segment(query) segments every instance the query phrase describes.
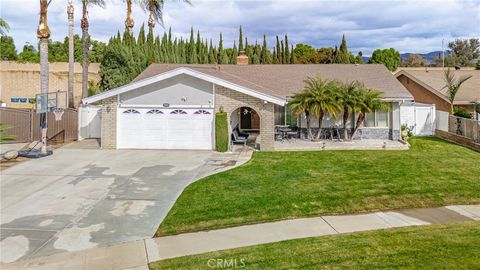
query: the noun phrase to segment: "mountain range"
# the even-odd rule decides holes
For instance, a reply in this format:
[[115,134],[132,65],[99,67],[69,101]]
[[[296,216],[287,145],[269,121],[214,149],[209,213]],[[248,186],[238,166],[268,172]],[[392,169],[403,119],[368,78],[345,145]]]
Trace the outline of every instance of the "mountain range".
[[[440,55],[441,57],[442,51],[432,51],[434,52],[424,53],[404,53],[400,54],[402,60],[405,59],[407,59],[410,55],[414,54],[418,54],[428,61],[429,63],[433,63],[435,58]],[[364,62],[368,62],[368,59],[371,57],[362,57]],[[449,51],[445,51],[445,56],[448,55]]]

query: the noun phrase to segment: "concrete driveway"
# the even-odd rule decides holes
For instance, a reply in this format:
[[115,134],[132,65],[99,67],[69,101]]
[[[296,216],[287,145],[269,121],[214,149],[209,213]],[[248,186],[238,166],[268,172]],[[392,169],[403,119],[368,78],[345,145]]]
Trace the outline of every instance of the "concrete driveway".
[[240,154],[221,154],[209,151],[114,150],[76,149],[72,147],[56,150],[53,156],[21,163],[2,172],[0,184],[1,190],[1,261],[8,262],[35,256],[42,256],[63,251],[75,251],[93,247],[100,244],[116,243],[152,237],[160,224],[184,188],[193,181],[219,170],[224,170],[234,166]]

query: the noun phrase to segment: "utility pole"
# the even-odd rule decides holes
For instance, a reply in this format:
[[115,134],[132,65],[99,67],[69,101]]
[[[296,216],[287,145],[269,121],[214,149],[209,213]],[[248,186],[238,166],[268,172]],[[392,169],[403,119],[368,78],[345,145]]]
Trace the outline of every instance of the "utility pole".
[[68,107],[73,108],[74,106],[74,9],[73,0],[68,0],[67,9],[68,18],[69,26],[69,31],[68,38],[69,36],[68,47],[68,54],[69,62],[68,69],[69,67],[68,84]]
[[442,67],[444,70],[445,66],[445,60],[444,45],[444,39],[442,39]]

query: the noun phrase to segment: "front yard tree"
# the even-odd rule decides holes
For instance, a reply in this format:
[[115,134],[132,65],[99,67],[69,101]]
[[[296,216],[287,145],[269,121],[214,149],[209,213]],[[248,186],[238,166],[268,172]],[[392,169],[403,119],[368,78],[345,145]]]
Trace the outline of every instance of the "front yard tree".
[[444,73],[444,77],[445,85],[442,89],[447,89],[447,95],[450,102],[451,108],[451,114],[455,113],[454,112],[454,102],[456,95],[458,92],[462,84],[466,81],[472,77],[472,75],[464,75],[457,79],[452,71],[451,71],[449,67]]
[[354,81],[349,83],[341,84],[339,88],[337,101],[339,106],[342,108],[343,112],[342,119],[344,137],[345,141],[349,139],[348,134],[347,123],[351,113],[355,111],[358,103],[360,94],[359,89],[363,89],[363,84],[358,81]]
[[[37,31],[37,36],[40,40],[39,44],[40,50],[40,89],[42,94],[47,94],[49,86],[49,74],[48,51],[48,44],[51,33],[49,27],[48,28],[47,16],[49,1],[45,0],[40,0],[40,16],[39,23]],[[42,142],[41,153],[47,153],[47,112],[41,114],[40,119],[40,125],[42,129],[42,134],[41,138]]]
[[339,86],[339,82],[332,80],[331,81],[323,79],[319,77],[320,78],[310,78],[305,81],[306,86],[304,91],[310,93],[309,98],[312,99],[308,102],[310,105],[310,111],[317,117],[318,123],[318,129],[316,135],[315,133],[314,141],[320,140],[323,118],[327,114],[334,118],[337,118],[339,109],[339,106],[337,102],[337,90]]
[[353,140],[358,130],[363,124],[367,113],[372,113],[378,110],[390,110],[390,104],[386,103],[381,100],[382,92],[372,89],[362,88],[359,93],[356,108],[356,110],[359,114],[357,118],[356,122],[351,138]]
[[293,114],[297,117],[298,117],[303,114],[306,120],[307,137],[311,139],[313,139],[313,135],[311,127],[311,115],[310,111],[311,107],[311,97],[310,92],[306,91],[301,91],[293,96],[289,102],[288,105],[291,109]]
[[391,47],[390,49],[378,49],[373,52],[372,56],[369,60],[368,63],[372,64],[376,63],[383,64],[392,72],[396,70],[400,64],[401,59],[400,57],[400,53]]

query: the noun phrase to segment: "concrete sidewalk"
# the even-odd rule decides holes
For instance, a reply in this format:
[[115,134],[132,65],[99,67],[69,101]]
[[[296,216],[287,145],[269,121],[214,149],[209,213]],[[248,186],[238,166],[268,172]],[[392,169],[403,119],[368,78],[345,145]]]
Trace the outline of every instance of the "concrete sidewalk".
[[387,211],[356,215],[326,216],[296,219],[228,228],[202,232],[189,233],[131,242],[115,245],[102,247],[76,252],[64,253],[1,265],[1,269],[124,269],[148,269],[148,263],[169,258],[198,254],[215,251],[294,239],[389,228],[435,224],[445,224],[465,221],[480,220],[480,205],[457,205],[436,208]]

